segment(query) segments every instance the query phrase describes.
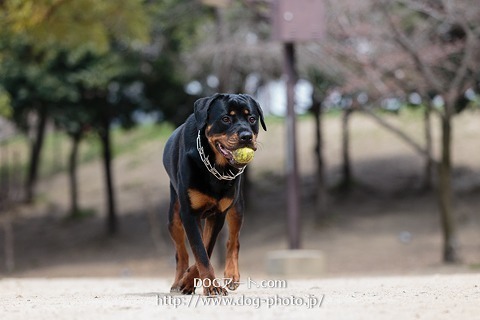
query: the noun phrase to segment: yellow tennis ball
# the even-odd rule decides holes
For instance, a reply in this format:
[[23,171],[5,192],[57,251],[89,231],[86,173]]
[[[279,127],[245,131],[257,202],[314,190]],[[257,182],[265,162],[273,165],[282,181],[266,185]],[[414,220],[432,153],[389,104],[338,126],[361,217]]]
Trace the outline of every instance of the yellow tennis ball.
[[242,164],[246,164],[253,160],[254,156],[254,150],[250,148],[246,147],[242,148],[240,148],[233,151],[233,156],[235,161]]

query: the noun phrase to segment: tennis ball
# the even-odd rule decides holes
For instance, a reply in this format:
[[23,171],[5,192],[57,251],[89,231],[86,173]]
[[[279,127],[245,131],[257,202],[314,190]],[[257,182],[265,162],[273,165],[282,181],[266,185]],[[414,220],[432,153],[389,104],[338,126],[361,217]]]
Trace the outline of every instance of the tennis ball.
[[240,148],[233,151],[233,157],[235,161],[242,164],[246,164],[253,160],[254,156],[254,150],[250,148],[246,147],[242,148]]

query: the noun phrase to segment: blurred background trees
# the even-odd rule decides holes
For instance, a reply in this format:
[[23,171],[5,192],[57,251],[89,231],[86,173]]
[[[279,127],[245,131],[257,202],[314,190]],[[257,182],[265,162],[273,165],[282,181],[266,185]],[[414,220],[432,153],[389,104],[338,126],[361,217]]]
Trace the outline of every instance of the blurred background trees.
[[[164,115],[166,120],[170,120],[177,115],[167,109],[184,103],[186,95],[181,93],[182,86],[175,74],[174,67],[166,71],[161,67],[169,64],[170,50],[175,51],[175,46],[158,47],[165,41],[157,34],[151,31],[151,19],[155,18],[154,14],[147,12],[152,8],[141,1],[120,1],[113,4],[98,5],[91,1],[71,2],[73,1],[6,1],[2,3],[1,48],[1,71],[0,82],[7,93],[11,108],[10,118],[15,122],[18,128],[31,138],[29,166],[25,184],[25,201],[32,202],[34,195],[46,126],[50,120],[72,138],[72,149],[70,157],[71,214],[75,215],[79,211],[77,197],[76,160],[78,145],[87,129],[96,132],[102,143],[103,150],[109,233],[116,233],[116,216],[113,183],[110,129],[113,122],[128,129],[135,123],[134,114],[140,110],[151,111],[158,109],[164,104],[168,106]],[[162,89],[160,95],[153,87]],[[152,36],[157,43],[150,42]]]
[[[373,115],[369,110],[388,102],[388,98],[410,103],[412,99],[417,100],[416,104],[423,104],[425,111],[425,139],[424,146],[420,146],[408,137],[408,132],[402,132],[376,117],[388,129],[398,135],[426,158],[426,185],[430,184],[433,166],[435,171],[441,221],[444,237],[444,261],[457,262],[457,239],[455,217],[452,206],[452,117],[463,110],[468,104],[468,95],[478,91],[478,71],[480,67],[480,57],[478,53],[480,46],[480,29],[477,20],[480,16],[480,10],[476,9],[474,1],[451,2],[447,1],[431,1],[400,0],[396,1],[330,1],[330,25],[327,43],[311,46],[309,51],[317,55],[320,60],[332,65],[324,67],[334,74],[340,72],[343,76],[343,92],[358,95],[352,103]],[[435,158],[431,151],[430,116],[432,112],[439,117],[441,125],[441,153]],[[349,113],[350,107],[345,112]]]
[[[72,217],[79,213],[77,168],[79,144],[87,134],[94,134],[101,142],[106,195],[108,233],[115,234],[117,227],[112,156],[112,127],[133,128],[147,113],[157,121],[179,125],[191,111],[196,98],[216,92],[245,92],[257,96],[268,83],[281,77],[281,45],[270,40],[269,1],[256,0],[226,1],[224,6],[210,7],[198,0],[169,0],[159,1],[121,0],[103,4],[92,0],[28,0],[22,1],[6,0],[0,2],[0,116],[8,119],[30,139],[29,165],[25,177],[24,201],[33,202],[46,129],[51,125],[67,134],[71,141],[68,165]],[[315,120],[316,210],[320,221],[328,218],[327,188],[324,176],[322,113],[332,107],[343,112],[343,176],[341,184],[345,190],[355,187],[354,169],[349,156],[349,121],[353,111],[363,112],[408,144],[425,159],[424,186],[433,186],[437,191],[444,242],[443,259],[449,262],[458,261],[455,216],[452,207],[452,117],[466,109],[478,94],[480,62],[480,9],[474,0],[450,1],[426,1],[408,0],[380,1],[326,0],[327,14],[327,34],[322,43],[306,43],[298,46],[299,75],[313,87],[311,110]],[[387,121],[379,111],[395,110],[406,105],[414,105],[424,111],[424,141],[419,143],[407,132]],[[435,155],[432,149],[432,116],[441,120],[441,152]]]

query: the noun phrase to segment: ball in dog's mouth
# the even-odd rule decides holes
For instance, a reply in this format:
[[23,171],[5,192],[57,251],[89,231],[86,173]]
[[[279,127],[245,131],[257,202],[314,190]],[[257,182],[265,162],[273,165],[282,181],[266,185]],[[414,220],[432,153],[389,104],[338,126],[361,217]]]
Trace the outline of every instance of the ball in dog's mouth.
[[225,157],[232,166],[239,167],[244,166],[253,160],[254,154],[254,149],[247,147],[239,148],[233,151],[228,149],[221,144],[217,142],[217,148],[220,153]]
[[247,164],[253,160],[254,156],[254,150],[250,148],[246,147],[242,148],[240,148],[233,151],[232,154],[235,161],[241,164]]

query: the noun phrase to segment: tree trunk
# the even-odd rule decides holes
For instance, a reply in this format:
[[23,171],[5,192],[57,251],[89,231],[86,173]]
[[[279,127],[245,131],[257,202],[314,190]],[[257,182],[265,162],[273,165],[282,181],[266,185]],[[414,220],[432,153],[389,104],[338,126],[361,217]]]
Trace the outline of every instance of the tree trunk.
[[439,179],[438,188],[439,206],[441,218],[441,223],[444,243],[443,244],[443,258],[444,262],[451,263],[458,262],[458,247],[456,225],[453,213],[452,202],[452,177],[451,154],[451,142],[452,134],[451,119],[448,113],[442,118],[442,152],[441,161],[439,165]]
[[351,189],[353,181],[352,174],[350,156],[350,135],[349,124],[350,116],[353,111],[350,107],[344,110],[342,118],[342,157],[343,161],[342,166],[342,180],[340,186],[343,191],[348,191]]
[[327,198],[325,176],[325,164],[323,154],[323,138],[322,117],[321,102],[315,100],[315,97],[312,97],[313,103],[312,107],[312,111],[314,115],[315,123],[315,139],[316,143],[315,150],[315,154],[317,166],[316,179],[316,190],[315,194],[316,216],[317,223],[322,223],[327,217]]
[[104,172],[105,176],[105,182],[107,201],[107,232],[109,235],[113,235],[117,233],[117,219],[115,205],[114,193],[113,178],[113,174],[111,166],[112,158],[111,147],[110,124],[109,117],[105,115],[102,120],[102,127],[100,128],[99,133],[102,144]]
[[36,132],[31,145],[30,154],[29,166],[26,184],[25,187],[25,202],[32,203],[35,191],[35,187],[38,177],[38,170],[40,163],[41,158],[40,156],[43,145],[46,128],[47,118],[47,107],[43,106],[39,106],[38,111],[38,121],[36,129]]
[[70,135],[72,139],[72,147],[69,160],[69,170],[70,192],[70,204],[71,206],[70,211],[70,215],[73,217],[79,213],[78,196],[78,191],[77,168],[77,162],[79,145],[81,140],[81,133],[77,132]]
[[50,170],[52,170],[50,172],[54,174],[60,171],[62,167],[63,156],[62,155],[62,145],[61,138],[59,134],[57,134],[61,131],[55,126],[54,128],[54,132],[52,140],[53,149],[52,154],[53,152],[53,158],[52,165]]
[[425,158],[425,164],[424,179],[422,188],[426,191],[431,190],[433,185],[433,174],[434,164],[432,154],[432,150],[433,146],[432,142],[431,123],[431,111],[432,107],[431,102],[428,102],[424,112],[424,124],[425,146],[425,150],[427,155]]
[[11,165],[9,159],[9,148],[7,144],[4,145],[0,144],[0,213],[1,213],[3,206],[8,202],[11,190],[10,185],[11,187],[11,179],[10,175],[11,169]]

